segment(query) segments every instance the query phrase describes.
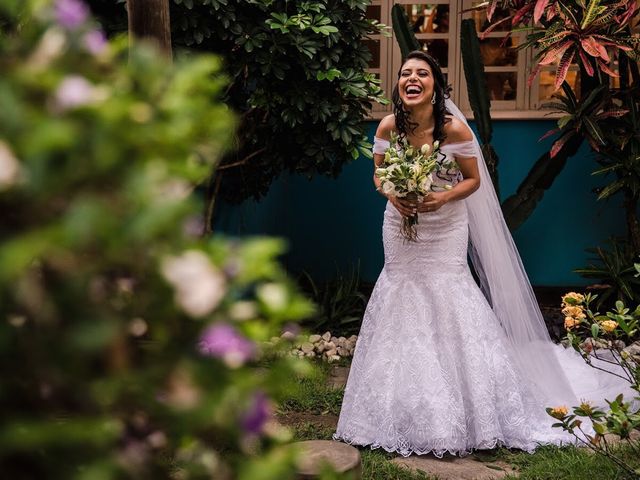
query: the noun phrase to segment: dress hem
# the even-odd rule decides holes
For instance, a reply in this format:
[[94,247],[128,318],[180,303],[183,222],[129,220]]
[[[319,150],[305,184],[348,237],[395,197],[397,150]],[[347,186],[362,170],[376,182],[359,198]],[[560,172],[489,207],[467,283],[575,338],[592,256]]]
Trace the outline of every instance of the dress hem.
[[408,457],[413,454],[420,455],[432,454],[436,457],[441,459],[447,453],[461,458],[469,455],[476,451],[483,450],[489,450],[497,448],[519,449],[527,453],[532,454],[539,446],[553,445],[562,447],[571,445],[576,446],[576,443],[564,440],[544,442],[536,442],[530,446],[522,445],[515,445],[510,442],[498,438],[486,441],[466,449],[448,449],[450,448],[439,449],[435,448],[423,450],[411,448],[393,447],[389,447],[373,442],[360,441],[335,433],[331,435],[333,440],[344,442],[350,445],[355,445],[365,447],[369,446],[372,451],[380,448],[390,453],[397,453],[404,457]]

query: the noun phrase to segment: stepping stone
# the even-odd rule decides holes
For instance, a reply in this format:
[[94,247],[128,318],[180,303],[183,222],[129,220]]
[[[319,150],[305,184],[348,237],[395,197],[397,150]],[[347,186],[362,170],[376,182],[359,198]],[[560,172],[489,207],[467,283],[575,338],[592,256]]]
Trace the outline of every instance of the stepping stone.
[[428,475],[436,476],[440,480],[489,480],[500,479],[509,474],[513,475],[517,474],[510,465],[504,462],[497,461],[493,462],[482,462],[475,460],[470,456],[462,457],[446,456],[440,459],[432,455],[412,455],[409,457],[400,457],[394,458],[391,462],[398,465],[415,471],[420,470]]
[[362,478],[362,469],[360,453],[357,448],[340,442],[325,440],[312,440],[293,443],[296,448],[301,448],[303,453],[298,464],[298,480],[316,479],[322,471],[323,467],[328,462],[337,473],[350,473],[353,480],[357,480]]
[[335,366],[331,368],[329,376],[327,380],[329,386],[333,388],[342,388],[346,386],[347,381],[349,373],[350,367],[346,366]]

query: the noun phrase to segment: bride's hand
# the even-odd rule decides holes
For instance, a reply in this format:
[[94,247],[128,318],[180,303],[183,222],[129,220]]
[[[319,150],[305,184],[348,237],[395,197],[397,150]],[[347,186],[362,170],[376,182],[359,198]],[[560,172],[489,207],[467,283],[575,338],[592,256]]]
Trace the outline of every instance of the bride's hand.
[[427,212],[431,212],[436,211],[449,201],[448,191],[442,192],[431,192],[426,195],[422,203],[418,204],[418,212],[422,213]]
[[402,216],[407,217],[413,216],[416,211],[417,207],[415,203],[412,203],[406,200],[393,196],[387,196],[389,200],[399,212]]

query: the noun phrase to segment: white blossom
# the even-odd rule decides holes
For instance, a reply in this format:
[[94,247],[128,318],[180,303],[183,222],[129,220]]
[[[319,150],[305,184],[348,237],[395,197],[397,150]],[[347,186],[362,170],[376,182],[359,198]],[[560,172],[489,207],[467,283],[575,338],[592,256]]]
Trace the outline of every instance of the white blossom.
[[7,189],[15,184],[19,180],[21,172],[20,164],[19,162],[7,144],[0,140],[0,191]]
[[225,295],[226,283],[223,274],[214,266],[203,252],[195,250],[189,250],[178,256],[167,257],[162,261],[161,271],[166,280],[174,287],[176,292],[175,297],[176,301],[185,312],[194,317],[201,317],[210,313],[220,302]]

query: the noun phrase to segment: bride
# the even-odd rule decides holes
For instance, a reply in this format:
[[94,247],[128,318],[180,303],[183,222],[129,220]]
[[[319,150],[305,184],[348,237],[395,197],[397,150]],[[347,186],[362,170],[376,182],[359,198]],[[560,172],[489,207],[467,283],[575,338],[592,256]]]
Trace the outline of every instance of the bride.
[[[384,213],[383,234],[385,262],[366,310],[354,355],[334,439],[405,455],[432,453],[441,458],[445,452],[464,456],[473,450],[507,446],[531,452],[539,445],[574,443],[576,438],[550,425],[556,421],[545,412],[545,407],[574,406],[585,400],[601,406],[622,392],[627,400],[633,397],[633,391],[615,376],[589,367],[575,351],[554,344],[550,339],[519,256],[503,217],[477,141],[458,108],[448,98],[449,89],[437,62],[423,51],[410,52],[401,68],[393,95],[394,113],[381,120],[374,141],[374,162],[380,165],[393,131],[416,148],[440,140],[442,162],[455,159],[460,169],[439,174],[434,184],[453,188],[430,193],[422,203],[415,204],[390,196]],[[399,235],[402,217],[418,212],[418,241],[409,243]],[[481,282],[478,288],[467,263],[468,255]],[[591,433],[590,424],[583,422],[583,431]],[[374,182],[380,192],[379,180],[374,176]]]

